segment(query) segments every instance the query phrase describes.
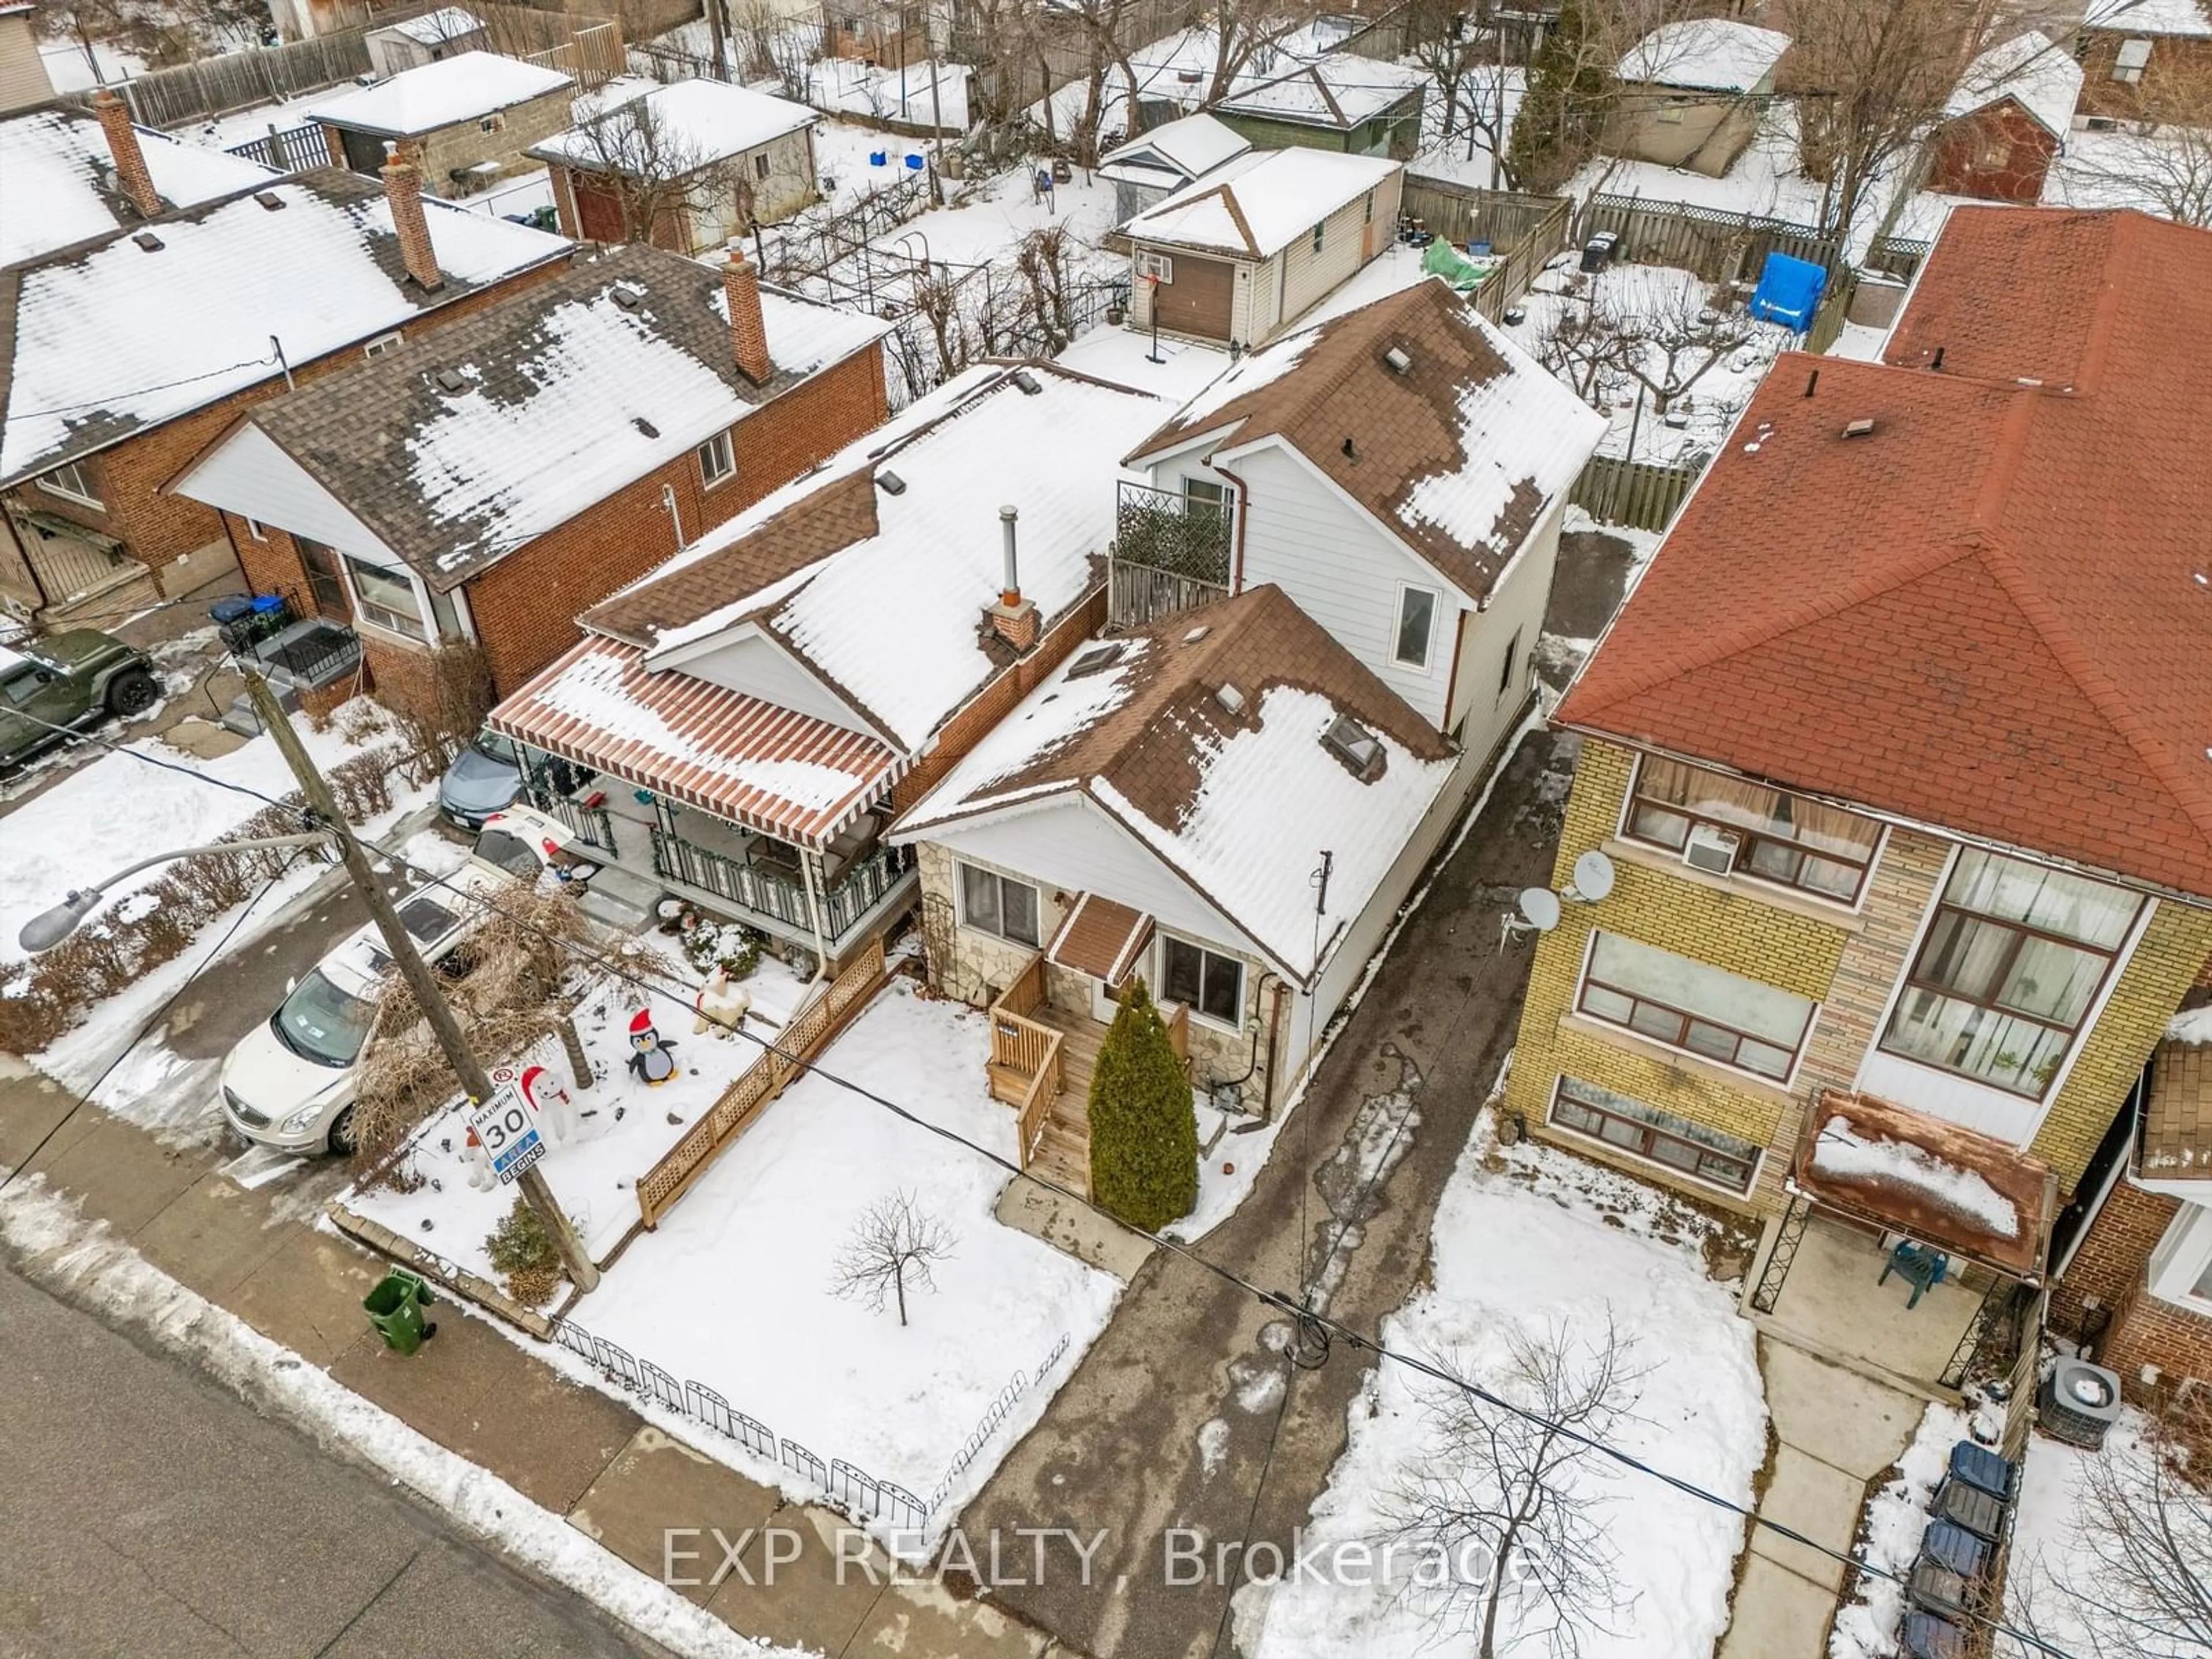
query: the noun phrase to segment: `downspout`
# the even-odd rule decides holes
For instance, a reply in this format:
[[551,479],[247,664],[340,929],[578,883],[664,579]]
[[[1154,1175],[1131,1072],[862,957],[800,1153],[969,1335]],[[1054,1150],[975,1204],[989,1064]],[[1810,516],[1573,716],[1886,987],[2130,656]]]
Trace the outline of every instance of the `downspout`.
[[1237,493],[1237,519],[1231,576],[1230,595],[1233,597],[1241,592],[1244,556],[1246,521],[1249,514],[1249,487],[1238,476],[1209,461],[1208,466],[1236,486]]
[[817,875],[818,855],[813,849],[801,848],[801,867],[811,927],[817,948],[817,967],[812,980],[818,981],[829,977],[830,951],[823,926]]

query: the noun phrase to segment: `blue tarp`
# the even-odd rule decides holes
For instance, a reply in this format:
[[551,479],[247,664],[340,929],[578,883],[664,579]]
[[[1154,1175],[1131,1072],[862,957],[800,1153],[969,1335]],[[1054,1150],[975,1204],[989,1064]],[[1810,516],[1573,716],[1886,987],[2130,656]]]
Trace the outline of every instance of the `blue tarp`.
[[1769,253],[1748,309],[1754,319],[1779,322],[1800,331],[1808,329],[1825,289],[1827,273],[1822,266],[1777,252]]

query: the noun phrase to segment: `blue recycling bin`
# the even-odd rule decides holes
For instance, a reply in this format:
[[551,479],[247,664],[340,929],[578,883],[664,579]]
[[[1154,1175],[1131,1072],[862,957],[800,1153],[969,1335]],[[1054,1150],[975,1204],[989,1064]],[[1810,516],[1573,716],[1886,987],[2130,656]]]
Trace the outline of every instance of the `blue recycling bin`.
[[868,153],[868,161],[871,167],[881,167],[888,165],[888,152],[884,150],[874,150]]
[[909,171],[918,171],[923,168],[925,162],[923,155],[918,153],[908,153],[904,158],[904,164]]

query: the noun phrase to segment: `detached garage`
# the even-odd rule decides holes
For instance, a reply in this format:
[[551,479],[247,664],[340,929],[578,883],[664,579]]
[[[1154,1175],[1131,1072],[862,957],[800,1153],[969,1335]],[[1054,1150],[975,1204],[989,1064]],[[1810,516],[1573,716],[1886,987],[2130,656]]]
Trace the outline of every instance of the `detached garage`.
[[1156,307],[1161,332],[1250,348],[1267,343],[1392,243],[1398,226],[1403,168],[1391,159],[1302,149],[1249,152],[1188,185],[1121,227],[1132,249],[1130,326],[1151,330]]

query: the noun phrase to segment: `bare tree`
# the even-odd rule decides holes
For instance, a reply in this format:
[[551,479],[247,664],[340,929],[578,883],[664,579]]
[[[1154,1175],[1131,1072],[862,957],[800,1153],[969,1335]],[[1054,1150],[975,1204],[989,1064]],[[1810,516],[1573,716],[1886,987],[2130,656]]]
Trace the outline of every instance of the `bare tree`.
[[1266,73],[1271,67],[1275,48],[1291,34],[1312,21],[1322,9],[1316,0],[1218,0],[1209,15],[1214,39],[1214,63],[1204,102],[1212,105],[1236,92],[1248,70]]
[[2212,228],[2212,70],[2191,76],[2169,74],[2161,88],[2162,107],[2170,116],[2166,122],[2132,124],[2112,134],[2078,134],[2069,155],[2057,165],[2063,191],[2082,205],[2134,205],[2188,225]]
[[2075,1487],[2075,1548],[2059,1561],[2042,1559],[2014,1564],[2010,1612],[2021,1627],[2062,1649],[2071,1644],[2088,1659],[2180,1659],[2212,1651],[2212,1474],[2203,1468],[2205,1452],[2212,1447],[2212,1408],[2177,1407],[2154,1425],[2139,1447],[2115,1438],[2081,1468]]
[[[1501,156],[1503,172],[1514,188],[1550,191],[1563,184],[1592,158],[1604,153],[1607,126],[1623,107],[1624,90],[1615,73],[1624,58],[1662,26],[1697,14],[1698,0],[1561,0],[1557,21],[1527,69],[1527,83]],[[1695,48],[1692,39],[1677,36],[1646,45],[1641,57],[1643,79],[1662,81],[1674,64]],[[1485,78],[1491,120],[1504,127],[1504,79],[1494,66]]]
[[1618,394],[1632,382],[1625,360],[1634,343],[1629,337],[1599,319],[1594,305],[1569,302],[1539,335],[1534,353],[1540,362],[1585,402],[1601,410],[1610,406]]
[[1663,416],[1674,399],[1686,394],[1713,367],[1743,347],[1755,335],[1755,325],[1746,311],[1731,307],[1722,292],[1682,286],[1657,303],[1633,308],[1600,298],[1597,307],[1607,326],[1617,331],[1629,345],[1620,362],[1625,373],[1652,394],[1656,411]]
[[[1529,1413],[1526,1417],[1480,1400],[1464,1386],[1479,1380],[1455,1361],[1442,1362],[1457,1383],[1438,1383],[1419,1395],[1428,1436],[1382,1502],[1387,1542],[1407,1547],[1419,1556],[1454,1564],[1450,1573],[1419,1575],[1400,1589],[1436,1632],[1474,1635],[1480,1659],[1542,1638],[1553,1656],[1575,1656],[1585,1632],[1610,1632],[1633,1604],[1622,1597],[1613,1550],[1596,1507],[1612,1469],[1579,1437],[1605,1441],[1633,1414],[1644,1372],[1632,1364],[1632,1346],[1608,1316],[1605,1328],[1580,1341],[1564,1323],[1510,1337],[1510,1368],[1490,1389]],[[1463,1576],[1462,1564],[1483,1564],[1478,1577]]]
[[876,1200],[862,1213],[836,1260],[833,1290],[836,1295],[864,1302],[872,1311],[878,1311],[895,1296],[902,1328],[908,1324],[907,1291],[909,1282],[918,1290],[934,1291],[933,1266],[951,1255],[958,1238],[940,1219],[920,1210],[913,1193],[901,1189]]
[[755,191],[744,168],[732,161],[712,158],[696,136],[675,129],[659,114],[647,94],[623,101],[580,127],[580,151],[574,155],[574,165],[613,198],[621,212],[626,241],[665,243],[691,212],[708,214],[734,234],[751,227]]
[[772,0],[727,0],[731,46],[747,80],[774,77],[785,97],[805,102],[810,93],[809,70],[822,52],[820,23],[794,21]]

